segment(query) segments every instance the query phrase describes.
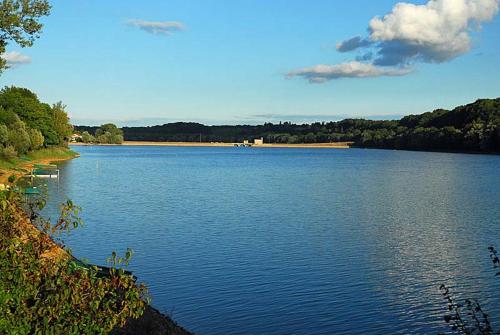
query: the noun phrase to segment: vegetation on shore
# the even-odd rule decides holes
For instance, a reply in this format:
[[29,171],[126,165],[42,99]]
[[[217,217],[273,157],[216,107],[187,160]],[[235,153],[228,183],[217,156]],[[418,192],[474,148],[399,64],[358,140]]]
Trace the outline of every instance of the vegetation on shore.
[[[61,216],[53,223],[38,215],[45,202],[43,196],[23,200],[23,196],[13,186],[5,191],[0,192],[0,203],[2,210],[0,216],[0,334],[105,334],[111,332],[116,326],[124,326],[129,318],[137,318],[142,315],[147,305],[147,290],[144,285],[136,283],[133,276],[122,269],[127,264],[132,254],[129,250],[123,259],[113,252],[108,261],[110,268],[104,273],[94,266],[79,264],[64,248],[59,236],[81,225],[78,215],[80,209],[68,201],[61,205]],[[55,257],[54,249],[62,251]]]
[[[500,332],[494,330],[490,321],[490,314],[483,310],[481,304],[477,299],[467,298],[462,301],[458,301],[447,285],[443,284],[440,287],[441,293],[446,302],[446,306],[447,312],[444,316],[444,321],[449,325],[454,333],[468,335],[487,335],[500,334]],[[500,262],[499,253],[493,245],[488,248],[493,266],[496,271],[495,278],[497,278],[500,274]]]
[[0,91],[0,181],[2,177],[26,166],[32,161],[42,161],[61,160],[73,158],[78,155],[67,147],[67,143],[73,131],[65,107],[61,102],[51,105],[40,102],[36,94],[25,88],[11,87],[6,87]]
[[98,129],[91,130],[93,134],[89,133],[89,131],[85,131],[81,132],[81,137],[76,138],[76,142],[86,143],[93,144],[121,144],[124,140],[123,131],[115,125],[111,123],[101,125]]
[[[398,120],[378,121],[359,119],[347,119],[336,122],[318,122],[310,124],[296,124],[285,122],[277,124],[267,123],[263,125],[208,126],[197,123],[175,123],[146,127],[123,127],[125,141],[205,142],[242,142],[246,139],[251,140],[263,137],[266,143],[284,143],[288,144],[309,143],[354,142],[354,146],[372,148],[425,150],[491,152],[500,152],[500,98],[496,99],[482,99],[470,104],[450,110],[438,109],[434,111],[418,115],[410,115]],[[97,127],[76,126],[77,131],[94,132]]]
[[9,160],[43,148],[58,146],[66,146],[73,130],[63,104],[59,102],[51,106],[48,104],[40,102],[36,94],[25,88],[11,87],[6,87],[0,91],[0,156],[4,159]]
[[[144,285],[136,284],[134,276],[122,270],[132,254],[128,250],[124,259],[113,253],[106,273],[94,266],[85,265],[73,258],[58,239],[61,233],[65,233],[81,224],[78,215],[79,209],[69,201],[61,205],[61,217],[53,223],[41,217],[39,213],[45,203],[43,198],[32,199],[28,202],[21,192],[22,187],[9,184],[6,189],[3,183],[0,191],[0,334],[106,334],[112,331],[117,334],[128,334],[129,329],[147,329],[152,334],[159,334],[158,329],[167,329],[168,333],[189,334],[170,320],[148,306],[147,291]],[[4,182],[12,172],[23,173],[23,168],[34,162],[47,162],[75,157],[76,153],[66,147],[73,130],[62,102],[51,105],[40,102],[37,95],[25,88],[5,87],[0,93],[0,182]],[[31,46],[42,30],[41,18],[50,14],[49,0],[0,0],[0,55],[4,53],[11,42],[23,47]],[[98,141],[122,142],[121,131],[110,131],[104,126],[102,133],[96,135]],[[0,57],[0,73],[10,67],[6,60]],[[149,317],[141,322],[133,322],[146,311]],[[13,174],[8,181],[15,179]]]
[[65,147],[51,147],[47,148],[43,148],[25,155],[8,160],[0,157],[0,184],[6,181],[8,176],[15,174],[21,174],[28,171],[26,169],[30,167],[34,163],[48,163],[71,159],[77,157],[77,153]]

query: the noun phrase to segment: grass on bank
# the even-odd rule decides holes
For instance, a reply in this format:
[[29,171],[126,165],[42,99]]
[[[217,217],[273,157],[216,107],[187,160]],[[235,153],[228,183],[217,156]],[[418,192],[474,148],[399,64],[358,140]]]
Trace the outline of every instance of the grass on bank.
[[30,161],[41,160],[49,160],[53,159],[54,160],[69,159],[74,158],[78,156],[78,154],[70,149],[65,147],[51,147],[49,148],[45,148],[32,152],[27,155],[21,157],[20,159],[25,161],[32,160]]
[[43,162],[47,163],[51,161],[57,161],[71,159],[76,157],[79,155],[77,153],[66,147],[50,147],[48,148],[43,148],[39,150],[17,157],[11,159],[7,159],[1,156],[0,157],[0,176],[12,173],[23,170],[23,167],[32,163],[39,162]]

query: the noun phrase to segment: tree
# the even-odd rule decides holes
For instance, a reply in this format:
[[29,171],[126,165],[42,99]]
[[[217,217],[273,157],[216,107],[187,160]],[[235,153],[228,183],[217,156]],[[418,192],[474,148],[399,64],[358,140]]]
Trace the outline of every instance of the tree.
[[62,102],[58,102],[52,106],[53,122],[53,130],[57,133],[59,145],[64,143],[67,142],[73,131],[73,127],[69,122],[69,118],[65,110],[66,106]]
[[8,134],[8,141],[13,147],[17,153],[22,154],[27,153],[31,146],[30,137],[26,128],[26,126],[17,116],[17,120],[8,126],[9,129]]
[[44,138],[42,134],[39,130],[30,128],[28,131],[29,136],[30,140],[30,150],[36,150],[42,147],[44,142]]
[[[50,6],[47,0],[2,0],[0,3],[0,54],[4,53],[9,42],[13,41],[22,47],[27,47],[32,46],[36,38],[38,38],[43,26],[39,21],[41,17],[50,15]],[[8,66],[4,59],[0,58],[0,73]]]
[[88,131],[84,131],[82,134],[82,142],[85,143],[92,143],[96,141],[95,137],[91,135]]
[[8,129],[6,125],[2,124],[0,124],[0,146],[4,146],[8,144]]
[[95,136],[98,142],[102,144],[121,144],[123,141],[123,131],[113,124],[109,123],[108,124],[104,124],[96,130]]
[[[61,144],[58,133],[55,126],[54,119],[54,114],[50,105],[40,102],[36,94],[25,88],[11,86],[3,88],[0,92],[0,107],[7,111],[7,117],[12,119],[12,113],[16,114],[30,128],[36,129],[40,130],[45,140],[45,145],[57,145]],[[58,117],[60,123],[63,118],[62,117]]]

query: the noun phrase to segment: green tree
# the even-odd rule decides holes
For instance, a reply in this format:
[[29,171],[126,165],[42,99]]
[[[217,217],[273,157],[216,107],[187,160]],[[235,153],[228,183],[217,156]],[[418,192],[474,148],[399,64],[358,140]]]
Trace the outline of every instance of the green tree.
[[[43,26],[39,21],[41,17],[46,16],[50,14],[50,6],[47,0],[2,0],[0,3],[0,54],[4,53],[9,42],[13,41],[22,47],[27,47],[32,46],[36,38],[38,38]],[[8,66],[4,59],[0,58],[0,73]]]
[[82,134],[82,141],[85,143],[94,143],[96,141],[95,137],[91,135],[88,131],[84,131]]
[[42,134],[39,130],[30,128],[28,131],[29,136],[30,140],[30,150],[36,150],[42,147],[44,142],[44,138]]
[[95,136],[97,141],[102,144],[121,144],[123,141],[123,131],[115,125],[111,123],[107,123],[109,124],[104,124],[96,130]]
[[27,153],[31,146],[30,137],[27,130],[26,126],[17,116],[17,120],[8,126],[9,129],[8,134],[8,143],[13,146],[17,153],[22,154]]
[[73,131],[73,126],[69,122],[69,118],[65,110],[66,106],[62,102],[58,102],[52,106],[53,122],[53,130],[57,133],[58,139],[58,144],[62,144],[68,141]]
[[2,124],[0,124],[0,146],[4,146],[8,144],[8,129],[6,125]]
[[[0,92],[0,106],[6,111],[11,114],[14,113],[30,128],[37,129],[41,131],[45,139],[45,145],[56,145],[60,144],[58,134],[54,128],[54,121],[52,109],[50,105],[40,102],[36,94],[25,88],[13,87],[4,87]],[[8,118],[13,118],[10,114]]]

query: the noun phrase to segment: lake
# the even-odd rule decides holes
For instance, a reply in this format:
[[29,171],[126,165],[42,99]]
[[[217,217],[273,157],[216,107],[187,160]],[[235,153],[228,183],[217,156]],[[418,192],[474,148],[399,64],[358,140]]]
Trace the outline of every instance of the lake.
[[477,298],[491,315],[494,326],[500,330],[500,280],[495,278],[487,247],[493,244],[500,248],[500,156],[352,149],[276,149],[205,147],[94,147],[72,147],[81,154],[80,158],[61,164],[60,182],[49,181],[50,197],[47,212],[53,214],[57,204],[68,197],[83,208],[84,226],[65,240],[76,256],[102,265],[113,250],[123,254],[128,246],[136,252],[129,269],[150,287],[153,305],[188,329],[200,334],[432,334],[449,331],[442,320],[447,306],[439,291],[439,284],[447,284],[458,297]]

